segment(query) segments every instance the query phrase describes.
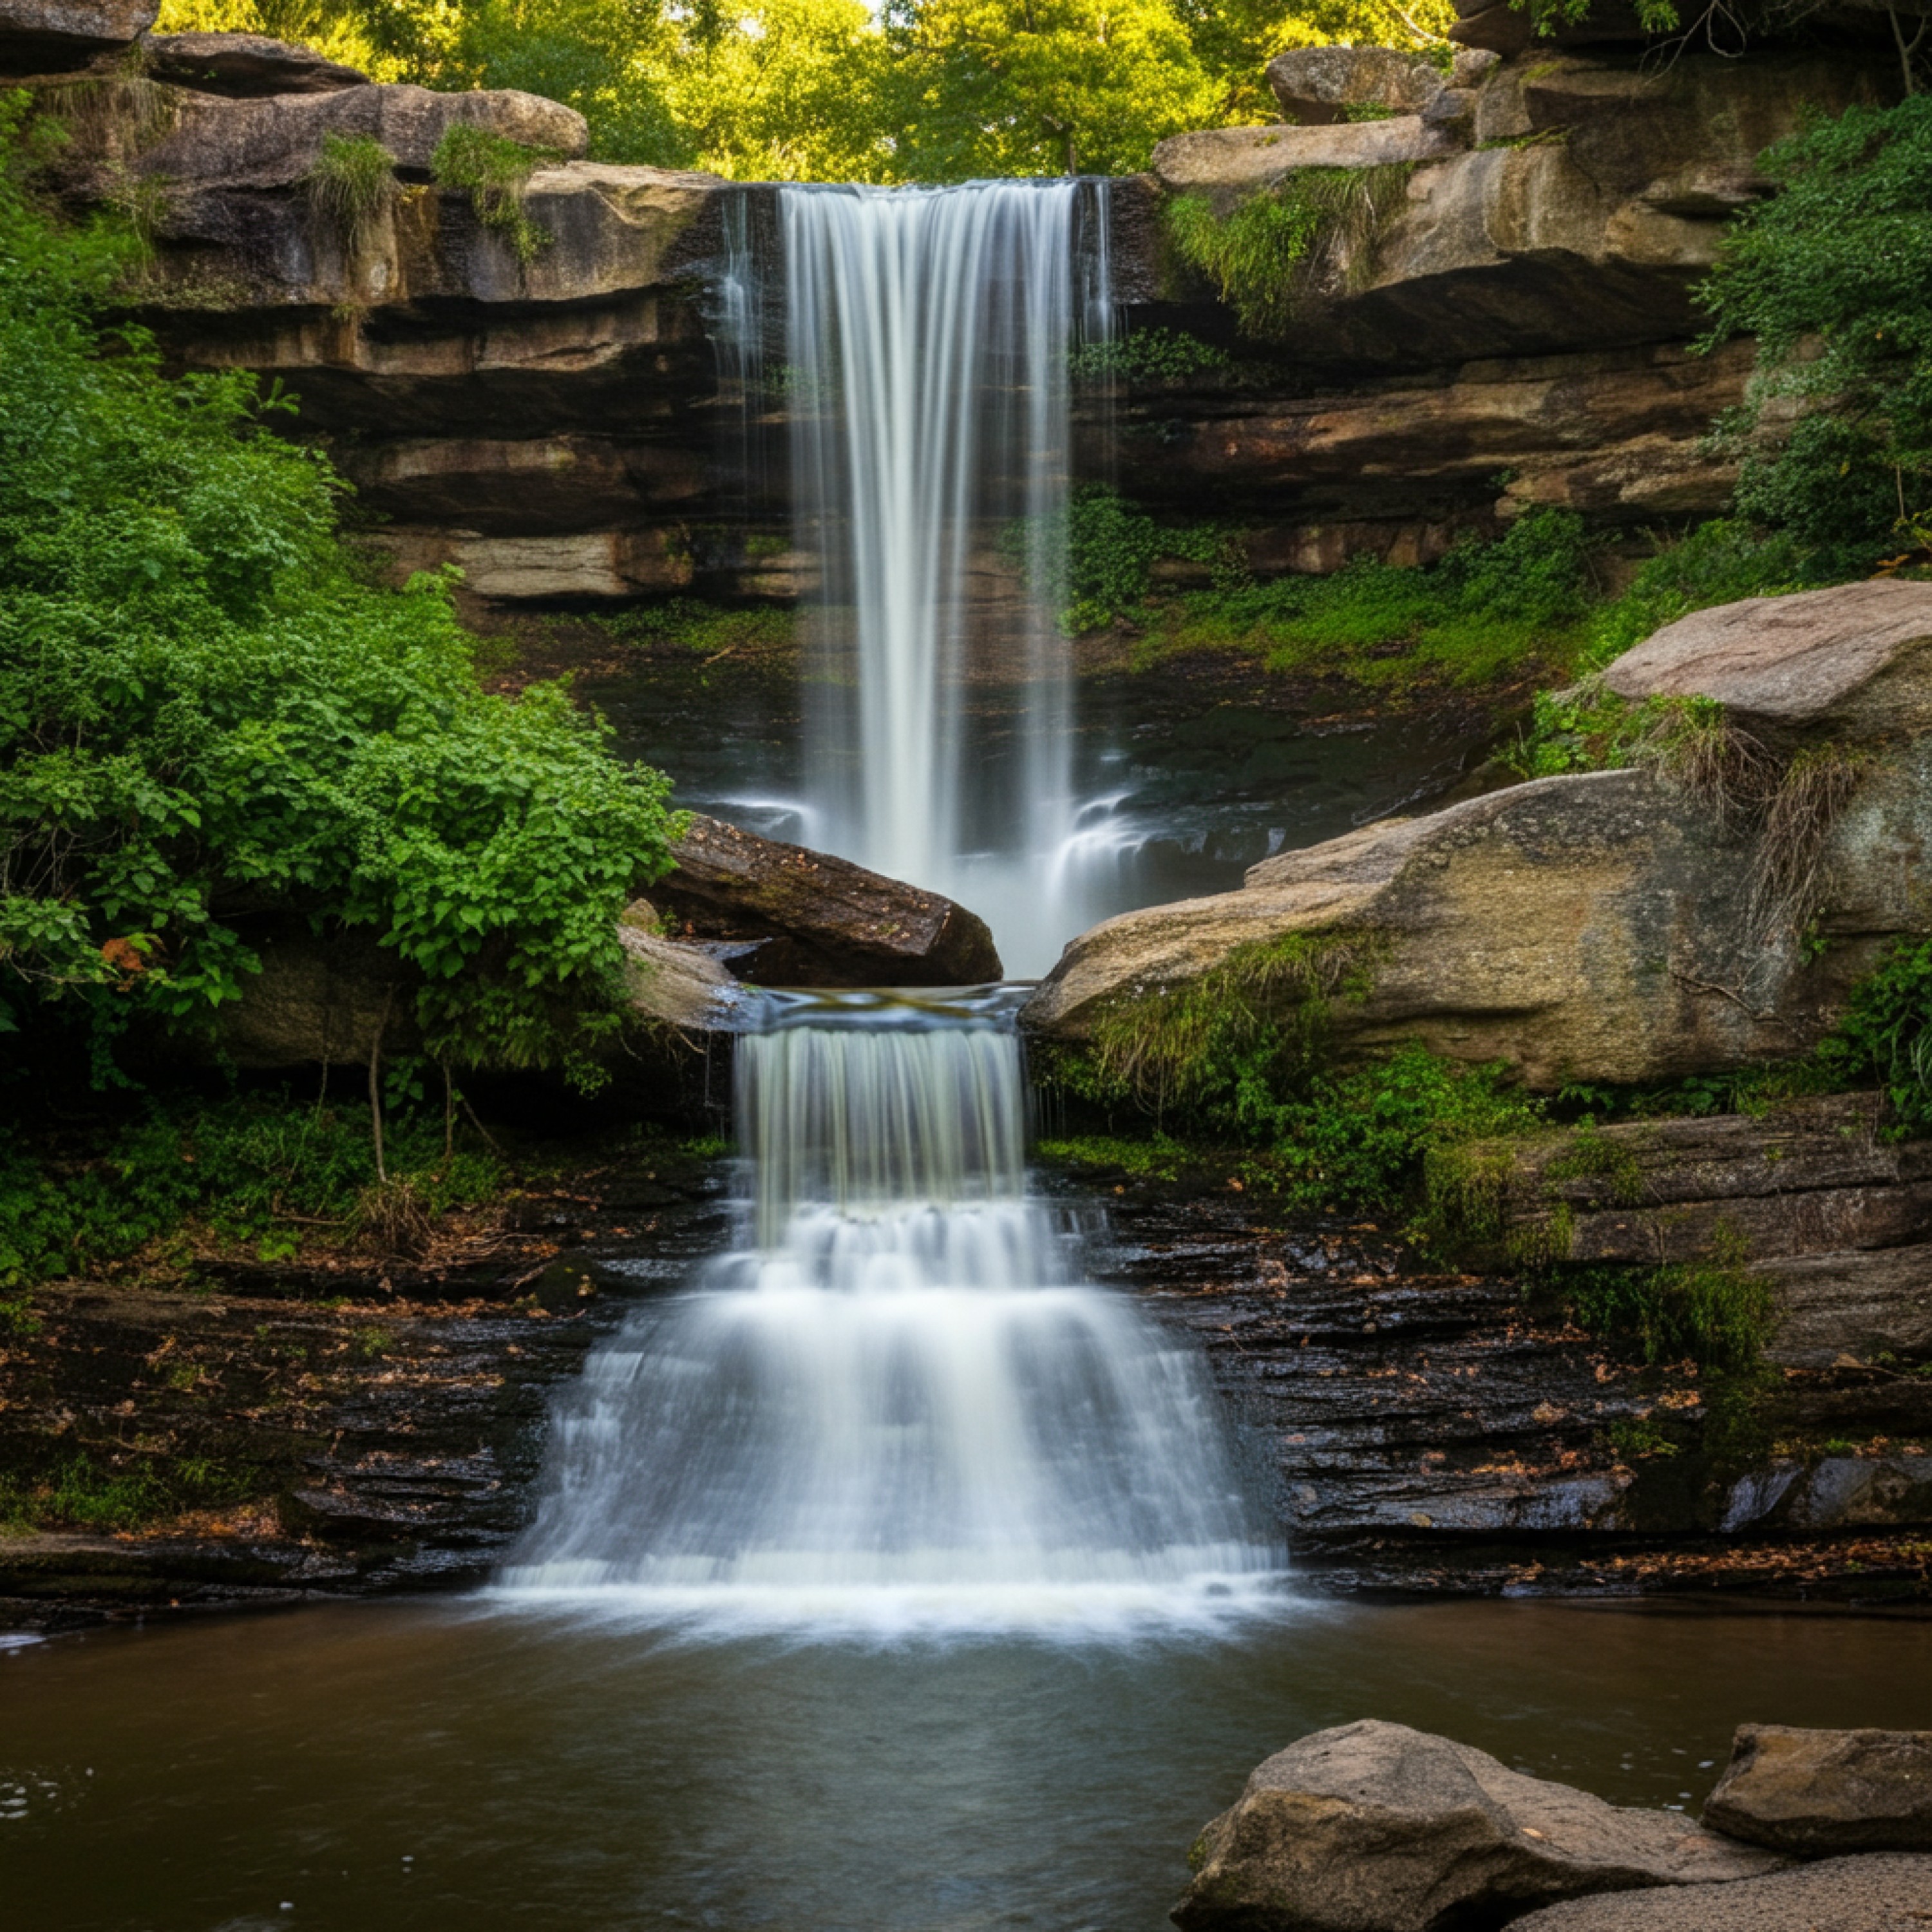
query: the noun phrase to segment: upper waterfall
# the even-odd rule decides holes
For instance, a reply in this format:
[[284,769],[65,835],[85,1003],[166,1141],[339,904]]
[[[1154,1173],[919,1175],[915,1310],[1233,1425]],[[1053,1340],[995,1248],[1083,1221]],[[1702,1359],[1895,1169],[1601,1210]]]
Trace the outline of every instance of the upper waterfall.
[[1046,588],[1060,578],[1070,467],[1069,350],[1106,324],[1104,260],[1080,244],[1083,213],[1100,185],[1058,180],[982,182],[944,189],[788,187],[781,192],[794,499],[802,545],[820,557],[824,575],[812,635],[806,790],[830,848],[879,871],[965,900],[988,919],[1011,968],[1042,970],[1073,924],[1039,918],[1072,825],[1069,663]]

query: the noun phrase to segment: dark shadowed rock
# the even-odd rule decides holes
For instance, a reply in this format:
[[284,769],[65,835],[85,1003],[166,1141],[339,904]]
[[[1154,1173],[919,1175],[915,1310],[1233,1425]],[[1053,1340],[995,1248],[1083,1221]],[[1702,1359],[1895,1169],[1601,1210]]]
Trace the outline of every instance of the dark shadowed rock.
[[1511,1932],[1923,1932],[1932,1898],[1932,1857],[1882,1855],[1844,1858],[1719,1887],[1695,1886],[1660,1892],[1582,1899],[1552,1906],[1512,1922]]
[[[1932,1852],[1932,1731],[1811,1729],[1748,1724],[1738,1728],[1730,1762],[1703,1809],[1704,1820],[1714,1828],[1753,1844],[1803,1854],[1882,1851]],[[1926,1882],[1916,1901],[1932,1912],[1932,1861],[1925,1862]]]
[[1369,1720],[1314,1733],[1266,1760],[1251,1776],[1238,1804],[1208,1826],[1191,1857],[1197,1876],[1172,1917],[1187,1932],[1441,1932],[1450,1927],[1497,1924],[1528,1908],[1594,1892],[1734,1881],[1777,1868],[1773,1855],[1733,1844],[1673,1814],[1618,1808],[1571,1787],[1514,1772],[1484,1752],[1396,1724]]
[[153,23],[158,11],[158,0],[0,0],[0,72],[24,75],[74,67],[96,56],[125,47]]
[[256,34],[192,32],[150,37],[146,44],[148,71],[152,78],[205,92],[237,98],[322,93],[369,84],[367,74],[327,58],[309,48]]
[[677,868],[652,889],[651,903],[669,915],[681,938],[744,942],[732,964],[742,976],[765,985],[851,986],[953,986],[980,983],[1000,977],[1000,962],[984,922],[953,902],[807,848],[758,837],[700,815],[674,851]]

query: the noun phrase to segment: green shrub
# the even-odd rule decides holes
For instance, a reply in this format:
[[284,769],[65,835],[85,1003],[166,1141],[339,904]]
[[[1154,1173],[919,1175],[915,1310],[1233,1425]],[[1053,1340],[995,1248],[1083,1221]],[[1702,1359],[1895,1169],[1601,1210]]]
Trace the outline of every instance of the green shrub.
[[1897,1117],[1895,1131],[1902,1137],[1918,1138],[1932,1135],[1932,939],[1898,941],[1882,964],[1854,989],[1845,1018],[1820,1049],[1817,1059],[1824,1071],[1847,1087],[1874,1079],[1882,1084]]
[[1776,1299],[1772,1285],[1747,1266],[1742,1242],[1734,1236],[1720,1241],[1712,1257],[1649,1269],[1596,1266],[1565,1272],[1558,1285],[1575,1319],[1596,1334],[1639,1342],[1646,1360],[1654,1364],[1688,1359],[1708,1370],[1746,1370],[1757,1364],[1776,1322]]
[[1086,344],[1072,352],[1069,358],[1070,372],[1076,382],[1094,383],[1112,380],[1147,384],[1184,381],[1204,373],[1226,369],[1231,359],[1226,351],[1184,332],[1157,327],[1137,330],[1124,337]]
[[1732,226],[1700,297],[1715,319],[1708,340],[1744,334],[1758,338],[1758,368],[1732,430],[1742,439],[1762,428],[1768,404],[1796,400],[1810,410],[1778,452],[1748,446],[1739,509],[1824,554],[1827,568],[1854,574],[1932,509],[1932,95],[1915,93],[1892,107],[1854,106],[1833,120],[1814,120],[1759,158],[1782,191],[1745,211]]
[[539,166],[558,158],[550,151],[527,146],[475,124],[458,122],[449,126],[431,157],[432,174],[440,186],[467,191],[477,219],[487,229],[502,236],[522,266],[529,266],[553,238],[529,217],[524,200],[530,178]]
[[394,156],[372,136],[324,134],[319,158],[302,184],[310,205],[333,229],[352,254],[366,246],[374,238],[399,190]]
[[1394,164],[1364,169],[1316,168],[1295,170],[1276,189],[1251,196],[1222,215],[1204,196],[1182,196],[1165,204],[1168,235],[1180,259],[1205,275],[1234,313],[1243,334],[1257,340],[1286,340],[1298,311],[1312,290],[1337,271],[1356,280],[1368,273],[1375,237],[1405,197],[1412,164]]
[[338,538],[338,482],[321,457],[268,431],[288,401],[240,372],[171,378],[147,335],[121,325],[106,355],[94,316],[128,257],[127,243],[103,229],[64,229],[29,199],[19,169],[0,170],[0,1031],[83,1035],[104,1079],[114,1040],[133,1029],[208,1024],[256,967],[242,922],[278,914],[330,933],[359,927],[396,957],[398,981],[434,1054],[472,1064],[562,1064],[592,1078],[594,1049],[621,1022],[623,959],[614,921],[638,886],[668,868],[666,781],[608,757],[607,728],[556,685],[533,686],[513,700],[484,694],[445,578],[418,578],[403,592],[374,588],[368,566]]

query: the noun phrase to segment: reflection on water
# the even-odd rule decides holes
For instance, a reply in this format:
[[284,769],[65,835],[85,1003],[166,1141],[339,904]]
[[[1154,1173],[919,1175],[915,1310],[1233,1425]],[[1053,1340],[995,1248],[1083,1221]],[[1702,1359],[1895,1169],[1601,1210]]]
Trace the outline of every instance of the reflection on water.
[[1157,1932],[1185,1880],[1185,1848],[1261,1757],[1310,1730],[1370,1714],[1442,1731],[1621,1802],[1696,1804],[1740,1721],[1932,1726],[1923,1624],[1795,1616],[1707,1616],[1515,1604],[1294,1606],[1237,1640],[1150,1643],[693,1642],[556,1615],[507,1617],[473,1601],[350,1606],[101,1632],[0,1654],[0,1924],[66,1932],[193,1932],[268,1925],[380,1931],[652,1932],[692,1927],[782,1932]]

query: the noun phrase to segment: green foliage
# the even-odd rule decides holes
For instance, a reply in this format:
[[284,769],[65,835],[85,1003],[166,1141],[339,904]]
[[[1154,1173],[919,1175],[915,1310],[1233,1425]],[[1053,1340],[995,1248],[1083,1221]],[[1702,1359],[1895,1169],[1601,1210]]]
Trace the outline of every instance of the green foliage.
[[594,616],[586,620],[621,643],[643,646],[672,645],[703,658],[715,658],[729,650],[754,656],[792,647],[797,638],[796,614],[789,609],[727,608],[694,598],[677,598],[658,606],[640,607],[608,616]]
[[1180,259],[1205,276],[1234,313],[1243,334],[1259,340],[1286,340],[1300,305],[1311,291],[1338,276],[1358,280],[1371,268],[1375,238],[1405,197],[1412,165],[1392,163],[1367,169],[1312,168],[1294,170],[1277,188],[1249,196],[1222,214],[1204,196],[1180,196],[1165,205],[1168,236]]
[[1882,1084],[1897,1117],[1896,1132],[1902,1138],[1922,1138],[1932,1134],[1932,939],[1898,942],[1879,968],[1854,990],[1846,1016],[1819,1051],[1821,1068],[1846,1086],[1874,1078]]
[[[0,1153],[0,1291],[104,1268],[202,1226],[225,1244],[256,1244],[296,1227],[334,1228],[339,1239],[361,1230],[377,1181],[367,1111],[280,1096],[241,1097],[212,1105],[180,1101],[149,1103],[122,1127],[57,1151]],[[472,1151],[446,1152],[440,1111],[392,1113],[385,1126],[392,1184],[406,1186],[423,1216],[488,1200],[500,1192],[507,1177],[499,1160]]]
[[335,231],[351,252],[368,244],[398,192],[394,156],[372,136],[324,134],[318,158],[303,184],[310,205]]
[[1711,1257],[1648,1270],[1599,1265],[1567,1271],[1558,1285],[1576,1321],[1594,1333],[1635,1340],[1652,1364],[1690,1360],[1707,1369],[1746,1370],[1758,1362],[1777,1320],[1776,1297],[1769,1282],[1748,1268],[1742,1243],[1734,1235],[1720,1240]]
[[1156,327],[1138,329],[1124,337],[1084,344],[1070,356],[1070,372],[1077,382],[1093,383],[1118,381],[1132,384],[1172,383],[1228,368],[1231,359],[1226,351],[1183,331]]
[[[1579,25],[1588,17],[1596,0],[1509,0],[1513,10],[1528,10],[1538,35],[1551,36],[1563,26]],[[1681,23],[1680,12],[1672,0],[1634,0],[1633,8],[1640,26],[1649,34],[1663,34],[1677,30]]]
[[440,141],[431,158],[432,172],[440,185],[468,192],[476,218],[486,228],[501,236],[523,267],[528,268],[553,238],[529,217],[524,201],[528,182],[538,167],[557,158],[550,152],[523,144],[478,125],[452,123]]
[[609,759],[604,728],[555,686],[532,687],[514,701],[484,695],[442,578],[381,591],[335,533],[338,484],[320,457],[265,431],[286,400],[241,373],[170,378],[146,335],[123,326],[106,354],[93,315],[127,260],[126,244],[107,230],[62,229],[29,201],[16,172],[0,174],[0,1031],[76,1024],[101,1056],[130,1027],[206,1024],[256,967],[240,920],[277,914],[328,931],[362,927],[396,958],[398,984],[436,1054],[476,1064],[566,1064],[588,1076],[590,1049],[616,1025],[623,957],[614,925],[624,903],[668,866],[665,781]]
[[1276,670],[1342,674],[1369,688],[1397,688],[1436,679],[1470,686],[1493,682],[1533,662],[1567,664],[1579,644],[1590,589],[1590,546],[1581,519],[1571,512],[1543,508],[1521,517],[1496,544],[1466,543],[1431,567],[1397,566],[1363,555],[1329,577],[1286,576],[1264,584],[1230,582],[1208,592],[1188,593],[1161,615],[1149,638],[1152,650],[1234,649],[1258,654]]
[[1814,410],[1779,452],[1750,449],[1739,492],[1740,510],[1828,554],[1843,574],[1870,562],[1898,526],[1932,508],[1932,96],[1920,94],[1888,109],[1856,105],[1833,120],[1816,121],[1766,151],[1759,163],[1783,191],[1746,211],[1731,228],[1700,297],[1714,318],[1711,341],[1740,334],[1759,338],[1759,368],[1733,430],[1742,436],[1760,428],[1772,401],[1795,399]]

